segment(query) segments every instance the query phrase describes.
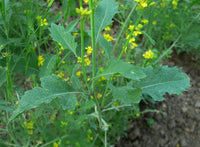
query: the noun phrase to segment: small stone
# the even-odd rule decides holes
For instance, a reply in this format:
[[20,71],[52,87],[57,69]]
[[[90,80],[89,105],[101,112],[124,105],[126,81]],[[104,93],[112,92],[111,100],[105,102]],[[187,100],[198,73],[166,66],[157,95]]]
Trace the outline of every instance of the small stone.
[[196,108],[200,108],[200,101],[197,101],[195,105]]
[[183,147],[187,146],[187,143],[185,139],[182,139],[180,143],[182,147],[183,145]]
[[183,113],[187,111],[189,109],[187,107],[183,107],[182,110]]

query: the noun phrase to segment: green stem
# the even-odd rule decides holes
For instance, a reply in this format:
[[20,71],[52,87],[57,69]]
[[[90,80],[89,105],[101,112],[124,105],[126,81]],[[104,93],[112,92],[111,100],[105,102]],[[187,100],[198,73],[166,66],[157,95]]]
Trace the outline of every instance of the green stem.
[[113,48],[113,52],[114,52],[118,44],[121,37],[121,35],[122,37],[125,32],[125,28],[126,28],[131,16],[132,16],[133,12],[134,12],[135,8],[137,5],[136,3],[131,10],[126,20],[123,25],[122,29],[120,31],[120,33],[119,33],[114,46]]
[[[85,65],[84,58],[84,50],[85,52],[84,45],[84,19],[82,15],[81,17],[81,21],[80,19],[81,23],[81,55],[82,65],[81,63],[82,67],[82,71],[86,85],[89,91],[90,89],[90,87],[87,82],[87,77],[85,67],[84,63]],[[82,7],[82,0],[80,0],[80,7]]]
[[95,36],[95,27],[94,16],[94,12],[93,1],[91,0],[89,0],[89,8],[92,12],[90,16],[91,24],[91,29],[92,45],[93,50],[92,53],[92,93],[93,93],[95,97],[95,101],[97,108],[99,120],[99,125],[101,129],[102,126],[102,122],[101,120],[102,118],[100,106],[98,100],[96,96],[95,87],[95,77],[94,79],[96,72],[96,51]]
[[94,76],[95,78],[96,68],[96,51],[95,36],[95,28],[94,17],[94,13],[93,4],[92,0],[89,0],[89,8],[92,12],[90,16],[91,22],[91,29],[92,43],[93,52],[92,53],[92,62],[93,68],[92,66],[93,71],[92,76],[93,81],[91,82],[93,82],[92,87],[93,85],[93,91],[95,91],[95,80]]
[[11,57],[10,52],[7,51],[8,54],[6,58],[7,62],[6,60],[7,68],[7,87],[6,85],[7,88],[8,98],[12,100],[13,92],[12,75],[11,77],[11,66],[10,68]]
[[134,26],[134,27],[131,32],[128,39],[127,39],[122,51],[121,52],[119,57],[118,60],[120,60],[123,54],[124,53],[127,46],[129,42],[129,41],[131,38],[136,27],[139,23],[139,21],[140,21],[144,11],[144,8],[141,13]]
[[105,147],[107,147],[107,131],[105,131]]

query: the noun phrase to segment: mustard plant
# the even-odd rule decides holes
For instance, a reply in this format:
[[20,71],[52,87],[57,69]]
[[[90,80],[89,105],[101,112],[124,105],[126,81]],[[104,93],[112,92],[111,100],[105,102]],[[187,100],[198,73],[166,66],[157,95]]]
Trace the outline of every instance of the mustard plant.
[[[3,135],[0,139],[3,145],[22,146],[73,146],[77,147],[82,146],[110,146],[115,144],[118,137],[127,130],[128,119],[135,119],[145,112],[140,110],[140,103],[143,101],[154,102],[165,100],[163,96],[167,91],[170,94],[180,94],[190,86],[189,81],[189,77],[176,67],[163,66],[158,64],[162,59],[162,54],[158,54],[153,47],[157,42],[146,29],[152,20],[147,19],[146,13],[155,5],[153,1],[139,0],[120,1],[112,0],[97,0],[61,1],[62,7],[61,13],[54,13],[51,8],[55,4],[54,0],[46,1],[26,1],[26,10],[23,14],[25,21],[14,34],[9,34],[8,29],[14,30],[15,27],[8,27],[5,13],[5,9],[1,9],[1,15],[0,19],[4,22],[1,26],[1,31],[5,30],[2,38],[9,37],[15,37],[16,34],[20,36],[20,31],[25,26],[26,30],[21,32],[26,42],[21,46],[23,49],[15,51],[12,50],[13,45],[8,38],[5,42],[0,42],[0,49],[2,57],[0,60],[0,85],[5,90],[2,90],[6,98],[1,98],[0,107],[4,110],[0,113],[5,118],[0,122],[2,126]],[[19,88],[13,86],[14,76],[21,71],[25,74],[20,76],[26,81],[25,88]],[[15,2],[2,0],[1,7],[6,6],[5,2]],[[25,65],[20,70],[15,69],[20,65]],[[117,26],[120,28],[116,33],[113,29]],[[179,4],[173,3],[174,9]],[[69,21],[73,15],[75,20]],[[37,5],[36,9],[31,5]],[[23,7],[17,6],[18,10]],[[11,65],[16,61],[16,65]],[[19,5],[23,3],[18,2]]]

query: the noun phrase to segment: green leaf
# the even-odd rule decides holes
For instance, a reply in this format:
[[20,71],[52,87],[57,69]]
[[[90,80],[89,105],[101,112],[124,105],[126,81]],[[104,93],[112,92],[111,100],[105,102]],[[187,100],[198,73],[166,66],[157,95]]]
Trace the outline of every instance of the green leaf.
[[[61,98],[61,99],[65,98],[68,99],[70,94],[75,94],[80,92],[76,92],[72,91],[73,89],[64,81],[60,78],[55,75],[51,75],[53,76],[49,76],[41,78],[41,84],[43,88],[39,87],[35,87],[34,89],[27,91],[19,102],[19,106],[18,107],[13,113],[9,120],[9,122],[25,111],[28,110],[35,108],[36,108],[42,104],[47,103],[49,103],[56,98]],[[73,104],[69,101],[69,106],[67,106],[66,102],[64,108],[71,107],[72,107],[71,104]]]
[[72,74],[71,79],[74,89],[80,90],[82,87],[81,88],[81,83],[78,77],[73,75]]
[[95,106],[95,102],[91,100],[87,102],[81,105],[81,106],[78,110],[78,111],[82,111],[93,108]]
[[152,97],[155,101],[160,101],[164,100],[163,96],[166,92],[170,94],[175,94],[179,95],[180,94],[188,88],[190,87],[190,80],[188,76],[184,73],[182,73],[181,69],[175,68],[177,67],[170,68],[167,66],[159,66],[154,68],[150,66],[143,69],[146,75],[146,78],[139,81],[132,82],[133,87],[136,88],[141,88],[143,94],[147,94]]
[[139,88],[137,88],[137,89],[130,86],[117,87],[111,86],[110,87],[113,91],[113,95],[114,99],[119,100],[121,100],[123,103],[128,104],[135,103],[139,103],[141,99],[142,90]]
[[98,6],[95,10],[94,15],[95,21],[94,19],[95,23],[95,27],[96,41],[98,40],[99,36],[101,33],[101,32],[104,28],[112,23],[112,19],[114,15],[118,12],[118,6],[116,1],[114,0],[102,0],[98,5]]
[[52,75],[53,70],[54,70],[56,65],[56,61],[57,57],[54,55],[48,55],[44,57],[45,59],[44,64],[43,62],[43,67],[42,65],[40,69],[39,76],[40,78],[46,76],[50,75],[51,73]]
[[145,77],[145,75],[141,68],[138,66],[133,65],[122,61],[123,60],[117,60],[113,59],[107,64],[109,65],[105,67],[104,71],[99,74],[94,78],[97,78],[103,76],[104,76],[108,79],[114,74],[118,73],[129,79],[137,80],[141,79]]
[[75,57],[76,55],[77,57],[76,52],[77,43],[75,42],[75,38],[68,32],[67,32],[63,26],[54,24],[51,24],[51,28],[49,28],[49,29],[51,33],[52,34],[50,34],[54,41],[55,41],[62,44],[63,47],[70,50],[74,53]]
[[63,110],[74,110],[75,108],[75,106],[77,102],[76,96],[73,94],[68,94],[66,98],[66,96],[59,96],[60,101],[62,105]]
[[7,77],[7,71],[5,67],[1,67],[0,65],[0,88],[4,83],[5,81],[6,83]]
[[100,46],[104,49],[106,57],[109,58],[111,57],[112,49],[112,43],[105,40],[105,38],[101,35],[100,34],[98,41]]
[[74,20],[67,25],[65,31],[66,29],[66,33],[70,33],[73,32],[74,29],[79,21],[79,19],[75,19],[77,20]]

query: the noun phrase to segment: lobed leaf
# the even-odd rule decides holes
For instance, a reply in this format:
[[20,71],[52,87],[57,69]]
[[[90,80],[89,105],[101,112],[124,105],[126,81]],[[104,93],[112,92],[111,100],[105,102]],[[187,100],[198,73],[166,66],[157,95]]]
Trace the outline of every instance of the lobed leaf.
[[95,23],[95,27],[96,41],[98,40],[99,36],[101,33],[101,32],[104,28],[112,23],[112,19],[114,15],[118,12],[118,6],[116,1],[114,0],[102,0],[98,5],[98,6],[95,10],[94,15],[95,21],[94,19]]
[[65,99],[71,99],[64,102],[63,107],[65,109],[71,108],[73,107],[72,104],[74,104],[74,98],[71,97],[70,94],[74,95],[75,94],[80,92],[76,92],[72,91],[73,89],[64,81],[60,78],[55,75],[51,75],[53,76],[42,77],[41,81],[43,88],[39,87],[35,87],[34,89],[27,91],[19,102],[19,106],[18,107],[13,113],[9,120],[9,122],[16,118],[18,116],[25,111],[28,110],[35,108],[36,108],[42,104],[47,103],[49,103],[56,98],[60,98],[62,104],[64,98]]
[[51,33],[52,34],[50,34],[54,41],[55,41],[62,44],[63,47],[70,50],[74,53],[75,57],[76,55],[77,57],[76,52],[77,43],[76,43],[74,38],[68,31],[67,32],[63,26],[54,24],[51,24],[51,28],[49,28],[49,29]]
[[139,88],[134,88],[130,86],[126,86],[118,87],[110,86],[110,87],[113,91],[113,95],[114,99],[121,100],[123,103],[128,104],[135,103],[139,103],[141,99],[142,90]]
[[179,95],[180,94],[188,88],[190,87],[190,80],[188,76],[179,69],[175,67],[171,68],[170,68],[167,66],[159,66],[154,68],[150,66],[145,68],[144,67],[144,72],[146,75],[146,77],[140,81],[138,81],[132,82],[133,87],[136,88],[141,88],[143,94],[147,94],[151,96],[155,101],[160,101],[164,100],[163,96],[166,92],[170,94],[175,94]]
[[109,62],[108,66],[105,67],[104,71],[99,74],[94,78],[97,78],[103,76],[104,76],[108,79],[114,74],[118,73],[129,79],[137,80],[141,79],[145,77],[145,74],[139,66],[132,65],[121,60],[117,60],[113,59]]
[[56,63],[56,58],[58,58],[54,55],[49,55],[45,57],[45,60],[42,67],[40,69],[39,76],[40,78],[46,76],[50,75],[51,74],[52,74],[54,67],[55,69]]

